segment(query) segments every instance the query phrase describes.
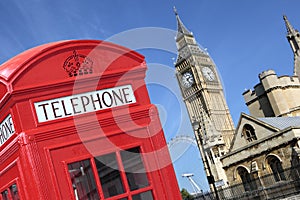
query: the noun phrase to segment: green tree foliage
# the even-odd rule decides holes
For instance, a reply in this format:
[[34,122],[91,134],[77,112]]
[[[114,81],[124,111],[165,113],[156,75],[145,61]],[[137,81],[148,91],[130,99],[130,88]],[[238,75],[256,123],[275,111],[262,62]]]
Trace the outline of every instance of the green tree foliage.
[[189,193],[184,187],[181,191],[182,200],[192,200],[193,198],[193,196],[189,194]]

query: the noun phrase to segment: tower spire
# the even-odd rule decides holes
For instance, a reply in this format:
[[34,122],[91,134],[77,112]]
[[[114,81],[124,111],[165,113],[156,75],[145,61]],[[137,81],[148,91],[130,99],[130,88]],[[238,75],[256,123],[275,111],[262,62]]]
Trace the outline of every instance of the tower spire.
[[178,14],[176,7],[174,5],[173,9],[176,17],[177,23],[177,34],[176,39],[179,39],[181,36],[186,35],[191,35],[192,37],[192,33],[185,27]]
[[295,34],[296,31],[293,27],[289,22],[286,15],[283,15],[283,19],[284,19],[287,31],[288,34]]
[[298,30],[294,29],[292,25],[289,22],[286,16],[287,15],[283,15],[283,19],[284,19],[287,31],[287,36],[286,36],[291,47],[294,55],[294,75],[297,75],[300,79],[300,34]]
[[176,7],[174,5],[173,9],[176,16],[178,15]]

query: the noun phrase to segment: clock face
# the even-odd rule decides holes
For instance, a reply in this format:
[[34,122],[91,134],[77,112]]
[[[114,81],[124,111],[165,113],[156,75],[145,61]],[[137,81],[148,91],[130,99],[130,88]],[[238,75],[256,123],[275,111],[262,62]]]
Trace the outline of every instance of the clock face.
[[216,77],[214,73],[211,68],[207,67],[203,67],[202,70],[202,72],[205,78],[210,81],[214,81]]
[[194,78],[191,72],[185,72],[182,76],[181,81],[182,85],[186,88],[188,88],[192,86],[194,82]]

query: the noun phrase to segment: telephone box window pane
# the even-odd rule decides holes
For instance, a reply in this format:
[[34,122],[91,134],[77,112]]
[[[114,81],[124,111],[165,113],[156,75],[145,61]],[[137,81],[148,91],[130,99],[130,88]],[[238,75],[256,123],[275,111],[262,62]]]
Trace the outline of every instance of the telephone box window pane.
[[121,152],[121,156],[124,167],[124,169],[126,173],[127,180],[131,191],[146,187],[149,185],[149,184],[145,170],[140,153],[140,152],[139,148],[134,148]]
[[6,190],[1,193],[2,197],[2,200],[8,200],[8,191]]
[[98,193],[95,182],[95,179],[92,170],[90,162],[90,160],[82,160],[84,161],[75,162],[68,165],[69,174],[70,174],[73,187],[74,194],[76,200],[98,200],[100,199]]
[[114,196],[120,194],[124,193],[124,189],[117,161],[115,152],[101,156],[99,156],[95,158],[95,162],[97,167],[98,173],[102,187],[102,188],[105,198]]
[[12,198],[12,200],[19,200],[20,199],[19,196],[17,186],[16,184],[12,184],[14,185],[10,186],[10,191]]
[[145,192],[132,196],[132,200],[153,200],[152,192],[150,191],[146,191],[148,192]]

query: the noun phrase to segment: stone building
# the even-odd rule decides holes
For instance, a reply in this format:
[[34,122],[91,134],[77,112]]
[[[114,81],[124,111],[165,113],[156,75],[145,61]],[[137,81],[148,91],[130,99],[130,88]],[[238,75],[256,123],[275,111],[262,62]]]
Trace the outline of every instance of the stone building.
[[[300,169],[299,165],[300,149],[300,88],[298,64],[295,62],[293,76],[280,76],[279,78],[273,70],[268,70],[259,74],[259,83],[254,88],[243,93],[244,98],[250,112],[250,115],[242,113],[236,128],[234,137],[229,152],[221,158],[227,177],[230,186],[241,184],[244,191],[259,191],[263,190],[267,198],[278,198],[270,194],[271,189],[273,194],[279,195],[282,192],[276,191],[281,188],[292,187],[295,194],[299,189],[299,175]],[[293,49],[295,60],[298,58],[298,49],[300,45],[299,32],[292,28],[285,15],[284,17],[285,23],[287,27],[287,37]]]
[[300,189],[300,91],[300,33],[292,27],[285,15],[284,19],[287,30],[287,38],[294,53],[294,74],[290,76],[279,76],[272,70],[268,70],[259,74],[259,83],[251,90],[244,91],[243,95],[250,114],[242,113],[236,128],[234,128],[229,110],[224,97],[222,85],[214,63],[208,53],[197,44],[193,34],[185,27],[175,10],[177,22],[177,31],[176,42],[178,53],[177,59],[175,64],[176,74],[183,98],[187,108],[189,116],[195,132],[195,136],[203,161],[209,183],[213,192],[218,191],[218,195],[211,198],[232,199],[277,199],[281,195],[286,193],[280,190],[289,191],[289,195],[299,193]]
[[260,83],[254,86],[254,90],[248,90],[243,93],[244,98],[250,112],[250,116],[261,117],[271,117],[294,116],[300,116],[300,103],[299,99],[300,95],[300,84],[298,76],[284,76],[278,77],[273,70],[269,70],[259,74],[259,79]]
[[223,165],[230,185],[241,183],[246,184],[253,179],[264,176],[269,174],[273,174],[276,181],[286,180],[281,175],[284,169],[287,169],[298,165],[299,161],[298,153],[300,153],[300,140],[299,142],[300,134],[300,117],[286,117],[264,118],[258,118],[242,113],[237,127],[236,132],[230,152],[225,155],[222,159]]

